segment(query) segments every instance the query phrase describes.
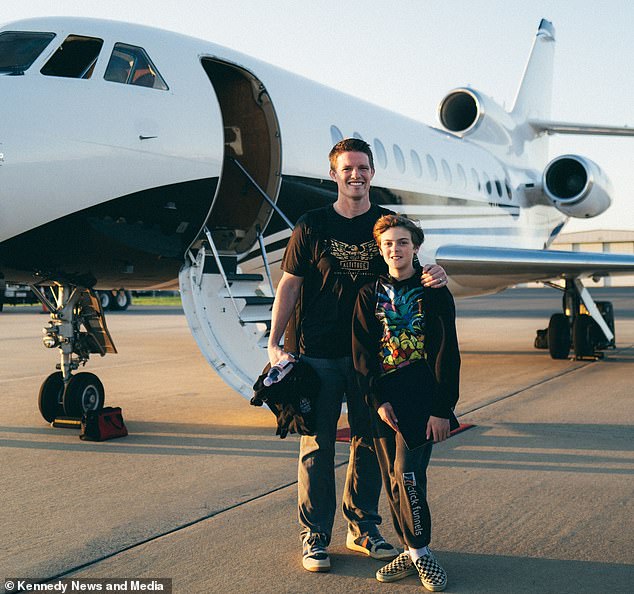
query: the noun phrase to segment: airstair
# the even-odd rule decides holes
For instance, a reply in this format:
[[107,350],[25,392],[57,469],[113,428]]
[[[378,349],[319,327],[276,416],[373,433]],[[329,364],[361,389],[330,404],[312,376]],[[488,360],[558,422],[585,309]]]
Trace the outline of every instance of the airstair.
[[[252,386],[268,360],[267,349],[274,295],[274,285],[266,253],[262,229],[256,226],[256,235],[259,245],[265,274],[242,274],[238,265],[238,254],[229,250],[219,249],[212,230],[207,225],[203,230],[196,254],[191,249],[179,275],[179,281],[183,308],[194,338],[208,361],[225,382],[249,400],[252,395]],[[238,162],[234,160],[248,181],[292,230],[293,225],[273,201]]]

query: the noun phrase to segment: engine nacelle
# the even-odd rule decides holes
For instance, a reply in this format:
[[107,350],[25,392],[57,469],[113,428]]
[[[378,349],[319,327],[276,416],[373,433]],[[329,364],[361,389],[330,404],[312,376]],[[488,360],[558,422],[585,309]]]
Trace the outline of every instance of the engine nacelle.
[[507,145],[511,143],[511,135],[515,127],[515,123],[512,117],[492,99],[474,90],[467,88],[459,88],[450,92],[440,103],[438,107],[438,118],[444,129],[453,134],[462,137],[466,137],[479,142],[497,145]]
[[597,164],[587,158],[576,155],[563,155],[552,160],[546,167],[543,174],[542,183],[544,192],[552,204],[560,211],[569,216],[577,218],[590,218],[601,214],[607,210],[611,204],[611,194],[612,190],[610,181]]

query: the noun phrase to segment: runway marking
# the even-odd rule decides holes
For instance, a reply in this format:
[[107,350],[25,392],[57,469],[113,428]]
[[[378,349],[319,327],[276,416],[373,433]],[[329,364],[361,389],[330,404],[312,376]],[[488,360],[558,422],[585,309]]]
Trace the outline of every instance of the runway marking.
[[[269,491],[252,497],[212,513],[206,515],[176,527],[127,546],[72,568],[53,576],[48,577],[38,582],[44,584],[54,580],[60,579],[94,565],[100,562],[117,556],[122,553],[132,550],[143,545],[160,539],[205,521],[223,513],[230,511],[252,502],[257,501],[267,496],[296,485],[297,481],[291,482],[277,487]],[[334,465],[335,470],[347,464],[348,460]]]
[[543,379],[514,391],[491,399],[466,410],[460,410],[458,416],[461,417],[479,410],[491,405],[505,400],[512,397],[523,393],[534,388],[548,383],[554,380],[586,368],[590,365],[596,363],[596,361],[588,361],[586,362],[580,361],[581,364],[574,368],[568,369],[549,377]]

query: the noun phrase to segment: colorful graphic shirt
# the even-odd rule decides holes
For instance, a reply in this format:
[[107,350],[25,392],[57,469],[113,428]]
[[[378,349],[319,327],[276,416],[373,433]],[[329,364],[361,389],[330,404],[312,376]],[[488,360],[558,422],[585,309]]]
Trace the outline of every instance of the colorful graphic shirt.
[[424,292],[421,285],[410,289],[407,285],[399,287],[380,281],[377,284],[377,300],[375,314],[383,328],[378,355],[379,362],[383,373],[388,373],[425,357],[425,313],[423,305],[423,296]]

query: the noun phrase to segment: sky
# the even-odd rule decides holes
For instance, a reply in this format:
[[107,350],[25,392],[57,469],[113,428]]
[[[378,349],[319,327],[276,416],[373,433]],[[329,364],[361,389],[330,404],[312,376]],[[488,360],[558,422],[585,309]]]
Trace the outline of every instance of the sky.
[[[155,0],[1,0],[0,23],[37,16],[87,16],[133,22],[167,29],[210,40],[437,127],[436,108],[443,96],[453,88],[469,84],[510,110],[541,17],[552,21],[556,31],[552,118],[565,121],[634,127],[634,70],[630,62],[634,52],[634,3],[629,0],[459,0],[189,0],[185,2]],[[606,213],[590,220],[572,220],[563,231],[615,229],[634,230],[634,137],[552,136],[550,143],[551,158],[568,153],[581,154],[598,163],[613,183],[613,205]]]

